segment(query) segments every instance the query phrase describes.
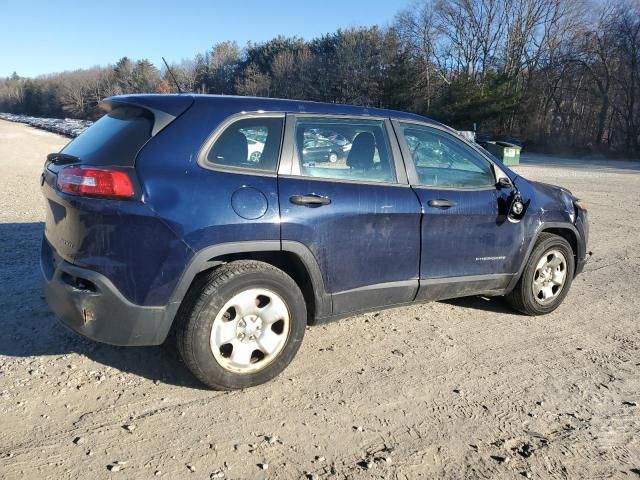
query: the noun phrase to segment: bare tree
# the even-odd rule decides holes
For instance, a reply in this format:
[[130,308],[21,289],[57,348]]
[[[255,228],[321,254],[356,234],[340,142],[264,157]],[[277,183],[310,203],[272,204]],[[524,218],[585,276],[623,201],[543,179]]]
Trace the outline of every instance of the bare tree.
[[395,20],[394,27],[403,50],[417,65],[417,74],[412,83],[413,93],[425,100],[425,110],[429,112],[438,82],[449,83],[439,64],[439,58],[437,54],[438,42],[441,33],[437,26],[433,2],[427,1],[415,1],[410,7],[399,12]]
[[616,45],[616,52],[618,59],[618,69],[614,79],[616,101],[613,102],[613,107],[620,121],[624,135],[624,143],[627,151],[640,151],[640,106],[637,101],[640,94],[640,2],[623,1],[619,4],[615,10],[614,36]]
[[70,75],[65,75],[67,77],[62,85],[62,103],[64,110],[72,116],[83,117],[87,112],[91,94],[90,90],[89,71],[77,71]]
[[303,48],[299,50],[285,50],[279,53],[275,56],[271,66],[272,90],[273,95],[285,98],[304,98],[305,92],[305,87],[309,82],[311,70],[312,56],[308,48]]
[[[180,89],[186,92],[194,92],[197,88],[197,70],[195,60],[185,59],[178,63],[174,63],[170,65],[171,70],[175,76],[177,81],[180,85]],[[172,91],[177,91],[176,87],[172,78],[165,69],[162,74],[162,78],[168,83]]]
[[236,79],[236,73],[240,60],[240,50],[236,42],[222,42],[214,45],[209,55],[209,74],[207,80],[209,93],[224,94],[228,94],[233,93],[234,83]]
[[270,96],[271,80],[270,76],[259,71],[259,69],[253,65],[249,65],[243,77],[236,81],[235,88],[239,95],[256,96]]

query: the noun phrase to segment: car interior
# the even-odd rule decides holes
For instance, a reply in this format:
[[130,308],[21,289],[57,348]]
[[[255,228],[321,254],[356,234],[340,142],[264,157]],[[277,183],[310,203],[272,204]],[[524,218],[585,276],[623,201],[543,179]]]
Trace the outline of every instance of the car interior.
[[450,188],[477,188],[495,185],[495,177],[489,162],[461,143],[447,138],[447,134],[434,129],[405,127],[403,133],[412,156],[418,176],[421,185],[428,186]]
[[334,123],[323,123],[322,128],[325,134],[344,137],[351,142],[351,147],[343,161],[332,164],[311,161],[305,158],[303,140],[310,130],[317,130],[320,126],[315,122],[299,122],[296,129],[297,151],[302,174],[306,176],[358,181],[385,182],[394,182],[396,177],[393,168],[388,143],[384,134],[383,125],[369,122],[347,121],[342,120]]
[[[220,136],[212,147],[207,156],[207,160],[212,163],[226,166],[257,169],[267,171],[276,171],[282,128],[282,118],[252,118],[238,121],[229,126]],[[250,139],[247,135],[253,131],[265,132],[264,145],[257,162],[250,157],[249,146]]]

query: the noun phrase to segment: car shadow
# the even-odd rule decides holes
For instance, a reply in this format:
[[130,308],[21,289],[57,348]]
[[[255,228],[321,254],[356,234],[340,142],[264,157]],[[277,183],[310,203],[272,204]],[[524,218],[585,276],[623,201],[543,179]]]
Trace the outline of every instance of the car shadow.
[[506,302],[503,297],[498,296],[496,297],[474,296],[472,297],[465,297],[441,301],[441,303],[445,303],[453,306],[490,312],[515,315],[523,315],[523,314],[511,308]]
[[41,240],[44,226],[42,222],[29,223],[0,223],[0,327],[4,333],[0,336],[0,356],[13,357],[54,356],[72,353],[83,355],[96,362],[152,380],[183,387],[205,389],[203,385],[192,375],[181,361],[175,347],[175,340],[171,335],[163,345],[155,347],[117,347],[90,341],[63,326],[50,310],[44,298],[39,264]]

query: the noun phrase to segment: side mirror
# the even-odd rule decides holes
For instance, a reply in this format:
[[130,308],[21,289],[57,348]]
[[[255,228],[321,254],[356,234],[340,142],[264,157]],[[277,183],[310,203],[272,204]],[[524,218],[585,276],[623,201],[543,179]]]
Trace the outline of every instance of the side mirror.
[[497,182],[495,186],[499,189],[506,188],[513,188],[513,184],[512,183],[508,177],[500,177]]

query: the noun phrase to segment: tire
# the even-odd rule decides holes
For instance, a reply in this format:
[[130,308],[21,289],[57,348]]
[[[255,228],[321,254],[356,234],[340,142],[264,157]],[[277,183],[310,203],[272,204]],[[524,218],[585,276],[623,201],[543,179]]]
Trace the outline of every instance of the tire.
[[212,389],[221,390],[241,389],[265,383],[280,374],[294,358],[303,340],[307,321],[307,311],[303,295],[294,280],[284,272],[269,264],[257,261],[240,260],[225,264],[197,278],[184,300],[177,317],[177,339],[178,349],[186,365],[199,380]]
[[329,153],[327,160],[331,163],[335,163],[338,161],[339,157],[337,153],[332,151],[332,152]]
[[[548,314],[555,310],[562,302],[568,293],[573,279],[575,268],[575,257],[570,245],[563,237],[543,232],[539,237],[530,256],[519,280],[512,292],[506,295],[507,302],[515,309],[527,315],[534,316]],[[539,269],[540,265],[546,266],[562,260],[562,256],[564,260],[564,278],[561,286],[556,285],[559,275],[562,271],[561,267],[550,267],[552,272],[550,276],[547,272],[539,273],[546,268]]]

